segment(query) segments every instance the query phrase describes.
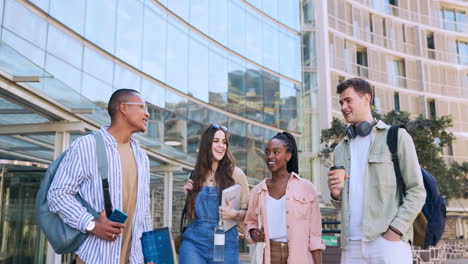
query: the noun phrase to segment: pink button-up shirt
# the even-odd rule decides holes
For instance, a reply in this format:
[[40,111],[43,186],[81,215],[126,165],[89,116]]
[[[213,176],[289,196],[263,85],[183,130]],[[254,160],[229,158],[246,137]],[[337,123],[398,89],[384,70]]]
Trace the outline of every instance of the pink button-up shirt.
[[[317,195],[313,185],[310,181],[301,178],[293,172],[286,187],[286,213],[287,235],[289,251],[288,263],[301,264],[314,264],[311,252],[318,249],[324,250],[325,246],[321,236],[321,217]],[[260,212],[260,217],[264,231],[266,240],[266,245],[264,251],[264,263],[269,264],[271,259],[270,256],[269,230],[266,209],[266,202],[269,194],[265,179],[251,190],[249,198],[249,203],[247,213],[244,221],[246,233],[246,239],[251,243],[255,243],[250,236],[249,230],[253,228],[258,228],[258,215]]]

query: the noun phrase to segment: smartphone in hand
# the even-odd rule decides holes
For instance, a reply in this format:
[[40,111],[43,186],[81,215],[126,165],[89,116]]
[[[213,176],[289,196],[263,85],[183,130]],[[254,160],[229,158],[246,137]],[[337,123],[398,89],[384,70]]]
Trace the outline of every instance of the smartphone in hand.
[[122,223],[123,224],[126,220],[128,216],[127,214],[118,209],[115,209],[112,213],[110,217],[109,216],[109,220],[116,222]]

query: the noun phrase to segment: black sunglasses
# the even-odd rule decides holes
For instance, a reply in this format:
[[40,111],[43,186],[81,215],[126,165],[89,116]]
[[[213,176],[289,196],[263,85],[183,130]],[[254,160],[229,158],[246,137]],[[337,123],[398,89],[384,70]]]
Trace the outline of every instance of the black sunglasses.
[[216,129],[220,129],[224,131],[225,132],[229,131],[228,130],[226,127],[218,124],[212,124],[210,125]]

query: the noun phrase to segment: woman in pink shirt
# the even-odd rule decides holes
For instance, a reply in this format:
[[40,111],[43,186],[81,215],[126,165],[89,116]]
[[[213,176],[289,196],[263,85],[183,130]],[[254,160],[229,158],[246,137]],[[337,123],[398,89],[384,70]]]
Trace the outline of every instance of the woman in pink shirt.
[[[289,263],[300,264],[322,264],[322,252],[325,248],[321,235],[321,217],[317,195],[312,183],[298,175],[298,157],[296,143],[294,137],[287,131],[276,135],[270,140],[265,150],[264,158],[271,173],[271,178],[264,179],[250,192],[248,209],[245,220],[246,239],[252,243],[265,242],[263,264],[281,264]],[[260,217],[262,229],[258,229]]]

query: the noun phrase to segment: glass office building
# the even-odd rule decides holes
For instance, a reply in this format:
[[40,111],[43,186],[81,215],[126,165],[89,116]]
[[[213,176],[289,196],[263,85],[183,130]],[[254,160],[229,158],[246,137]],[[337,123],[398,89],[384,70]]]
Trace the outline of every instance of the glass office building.
[[[229,128],[230,149],[237,159],[237,165],[246,172],[250,184],[254,185],[268,174],[263,159],[263,152],[266,142],[276,133],[286,129],[298,137],[301,152],[306,152],[308,144],[304,141],[300,17],[300,1],[263,0],[87,0],[64,1],[60,0],[0,0],[0,233],[0,263],[60,263],[60,257],[53,254],[34,222],[34,197],[45,169],[76,137],[98,129],[110,121],[105,108],[111,93],[120,88],[130,88],[140,91],[147,103],[151,117],[146,134],[137,134],[138,139],[150,158],[152,175],[151,192],[154,227],[170,225],[177,229],[184,200],[182,189],[189,171],[193,168],[201,132],[213,122]],[[307,178],[311,178],[310,165],[300,172]]]

